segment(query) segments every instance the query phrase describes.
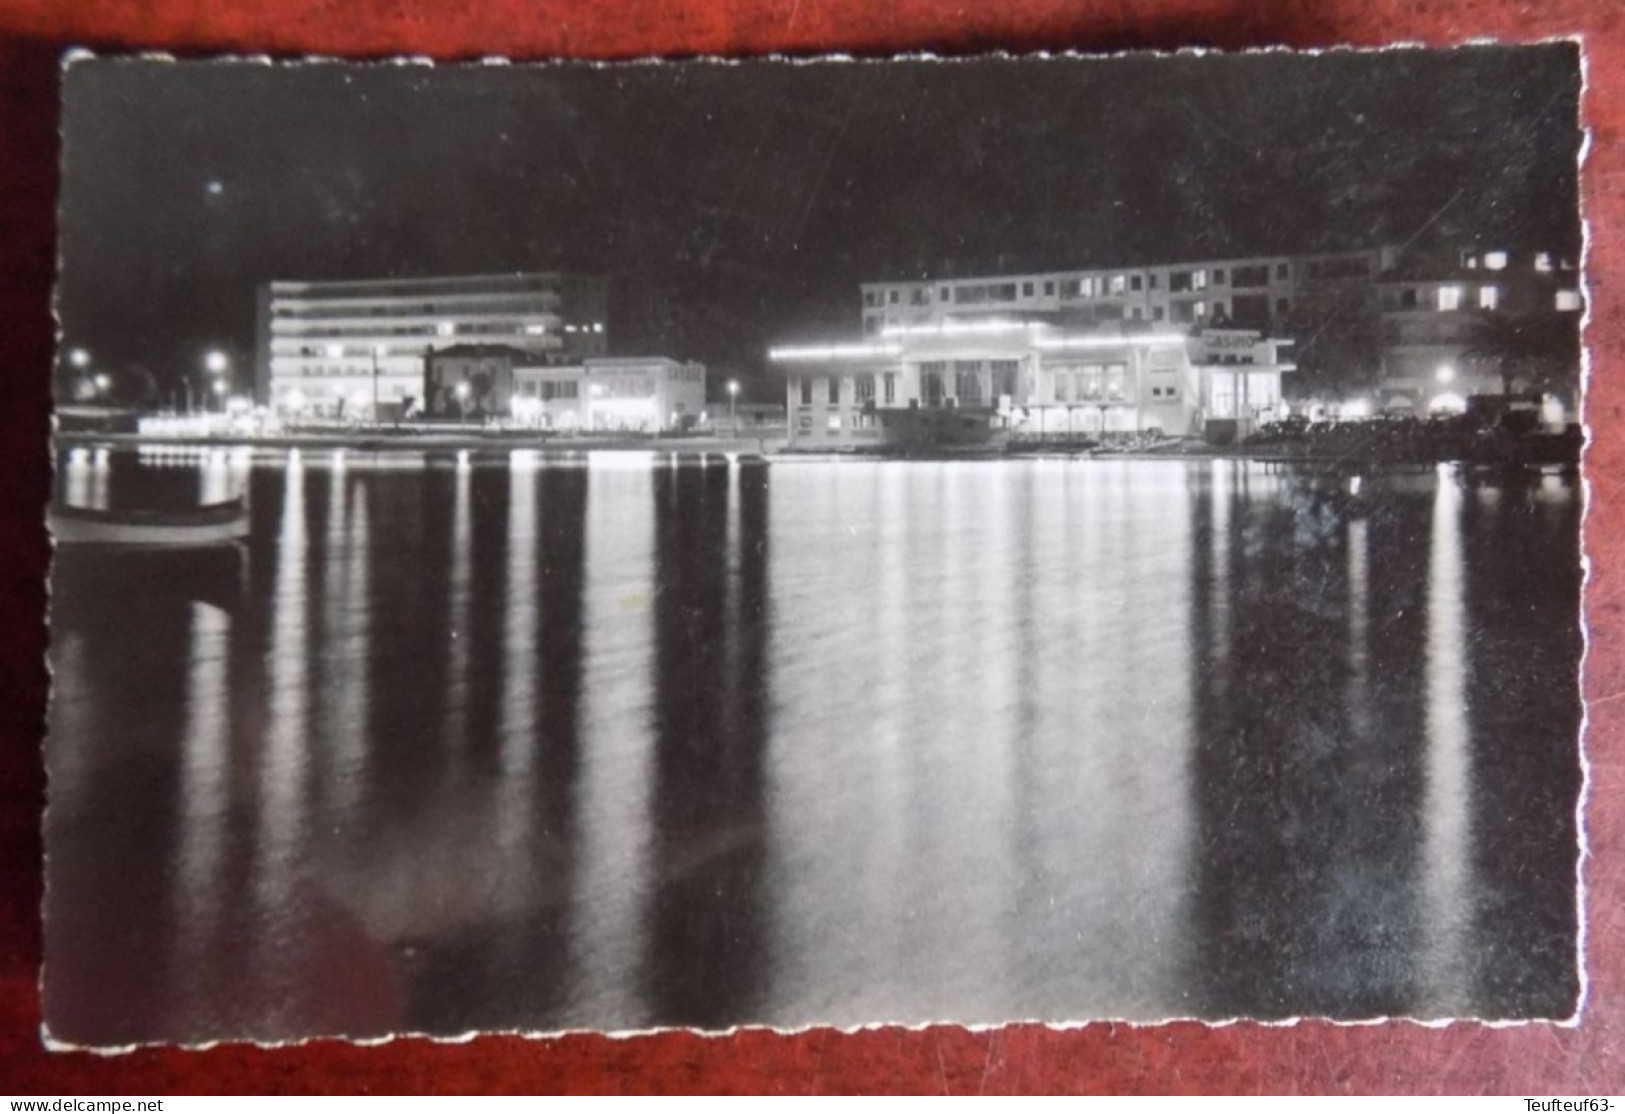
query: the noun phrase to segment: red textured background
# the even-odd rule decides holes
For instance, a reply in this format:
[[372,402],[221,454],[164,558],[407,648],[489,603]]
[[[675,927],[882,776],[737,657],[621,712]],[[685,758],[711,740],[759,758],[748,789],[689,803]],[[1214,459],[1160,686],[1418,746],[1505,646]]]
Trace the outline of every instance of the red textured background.
[[[1616,0],[1159,0],[1010,0],[985,6],[953,0],[632,0],[487,0],[473,8],[399,0],[257,0],[256,4],[189,0],[0,0],[0,1094],[371,1091],[739,1091],[1392,1092],[1624,1093],[1625,873],[1625,613],[1625,496],[1618,477],[1625,458],[1625,319],[1612,282],[1625,265],[1625,25]],[[1373,45],[1402,40],[1443,46],[1486,36],[1514,42],[1577,34],[1585,40],[1588,85],[1582,108],[1591,139],[1582,188],[1589,229],[1590,475],[1587,695],[1588,707],[1587,1006],[1578,1028],[1382,1025],[1089,1027],[1060,1033],[1029,1025],[976,1034],[950,1028],[779,1036],[755,1031],[724,1039],[675,1034],[621,1041],[589,1036],[540,1041],[500,1038],[449,1046],[414,1040],[366,1049],[326,1042],[295,1049],[222,1048],[200,1053],[145,1051],[117,1058],[45,1053],[39,1043],[41,741],[46,690],[43,503],[48,489],[47,443],[57,106],[56,57],[65,46],[217,53],[625,58],[648,55],[1116,50],[1139,48]]]

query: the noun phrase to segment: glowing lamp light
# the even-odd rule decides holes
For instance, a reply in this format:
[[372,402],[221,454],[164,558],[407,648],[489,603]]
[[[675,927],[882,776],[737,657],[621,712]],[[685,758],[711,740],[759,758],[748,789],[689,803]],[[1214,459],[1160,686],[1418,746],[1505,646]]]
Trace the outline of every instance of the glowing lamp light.
[[1453,366],[1449,364],[1442,364],[1435,370],[1435,378],[1438,383],[1443,384],[1450,384],[1455,378],[1456,372]]
[[1343,402],[1340,412],[1341,417],[1345,419],[1362,420],[1372,416],[1372,405],[1369,399],[1357,398]]
[[333,359],[341,358],[344,354],[344,350],[342,346],[337,344],[330,344],[325,347],[325,354],[328,358]]
[[208,352],[204,358],[204,366],[209,373],[216,375],[223,374],[229,366],[230,361],[227,355],[221,351],[217,349]]
[[465,401],[470,397],[471,391],[470,384],[466,381],[461,381],[456,384],[454,391],[457,398]]
[[68,354],[68,361],[73,367],[82,369],[88,366],[90,362],[90,354],[85,348],[73,348]]
[[737,380],[730,380],[727,385],[727,389],[730,396],[735,396],[739,393],[740,387]]
[[105,392],[109,390],[112,384],[111,377],[104,373],[95,376],[93,380],[94,385],[97,391],[101,392]]
[[1465,413],[1467,406],[1465,398],[1459,394],[1452,392],[1445,392],[1434,397],[1429,404],[1429,411],[1434,414],[1447,415]]
[[902,354],[902,346],[897,344],[851,344],[843,345],[774,348],[769,350],[769,359],[778,362],[810,360],[815,361],[849,359],[860,359],[878,356],[893,356]]
[[288,409],[296,412],[303,411],[308,405],[308,398],[300,388],[292,388],[285,397],[285,402]]
[[223,380],[217,379],[212,382],[211,387],[214,394],[220,397],[224,397],[228,390],[227,385]]

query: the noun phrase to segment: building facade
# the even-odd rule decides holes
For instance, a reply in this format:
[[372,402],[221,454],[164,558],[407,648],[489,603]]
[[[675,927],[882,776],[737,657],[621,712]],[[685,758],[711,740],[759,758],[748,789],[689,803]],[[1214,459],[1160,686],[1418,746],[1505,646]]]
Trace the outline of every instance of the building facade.
[[[1485,326],[1490,319],[1525,321],[1555,315],[1569,316],[1575,334],[1574,356],[1577,361],[1579,317],[1583,305],[1574,258],[1555,251],[1522,251],[1472,248],[1455,257],[1417,257],[1382,275],[1378,283],[1381,310],[1382,368],[1374,408],[1390,413],[1415,414],[1462,412],[1472,396],[1500,395],[1505,385],[1501,363],[1486,349]],[[1575,410],[1578,375],[1570,388],[1551,400],[1558,421]]]
[[333,282],[272,282],[259,289],[255,396],[258,403],[287,415],[377,417],[421,407],[426,355],[436,348],[472,345],[500,345],[524,352],[544,363],[574,363],[607,351],[607,280],[598,277],[556,273],[507,274]]
[[[1581,303],[1574,251],[1487,247],[1402,249],[1384,246],[1340,253],[1270,255],[1151,265],[865,283],[860,286],[863,336],[874,341],[905,329],[982,321],[1017,320],[1075,329],[1165,330],[1250,329],[1296,341],[1295,362],[1308,370],[1310,390],[1328,390],[1367,409],[1414,413],[1462,410],[1473,395],[1501,394],[1505,384],[1495,357],[1480,354],[1483,319],[1495,315],[1521,320],[1547,313],[1578,315]],[[1578,379],[1559,404],[1573,411]]]
[[1266,337],[1254,330],[1224,329],[1173,330],[1065,329],[1042,322],[950,320],[931,324],[889,325],[880,336],[844,344],[773,348],[769,356],[785,372],[790,447],[839,449],[924,442],[937,444],[974,443],[1005,433],[1043,437],[1147,434],[1238,436],[1281,411],[1283,375],[1294,367],[1282,357],[1290,341]]
[[866,337],[880,336],[887,328],[1005,316],[1069,327],[1089,327],[1123,322],[1184,327],[1228,326],[1265,330],[1278,327],[1296,311],[1303,311],[1351,287],[1366,287],[1394,262],[1395,249],[1378,248],[1342,253],[1245,257],[1147,266],[1050,271],[1026,274],[865,283],[861,285],[863,331]]
[[504,425],[557,431],[651,433],[690,428],[701,420],[705,410],[705,367],[664,357],[596,357],[574,364],[557,364],[535,354],[502,346],[459,346],[430,353],[425,359],[422,389],[426,417],[500,422]]

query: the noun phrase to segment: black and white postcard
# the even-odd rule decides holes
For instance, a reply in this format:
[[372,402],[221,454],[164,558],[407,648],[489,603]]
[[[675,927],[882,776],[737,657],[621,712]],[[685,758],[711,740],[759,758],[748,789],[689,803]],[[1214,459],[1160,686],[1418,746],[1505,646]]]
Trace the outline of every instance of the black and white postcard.
[[1580,47],[1558,43],[1432,51],[446,65],[72,56],[65,61],[46,836],[44,1011],[47,1040],[76,1047],[585,1030],[1256,1018],[1569,1020],[1580,1007],[1582,273]]

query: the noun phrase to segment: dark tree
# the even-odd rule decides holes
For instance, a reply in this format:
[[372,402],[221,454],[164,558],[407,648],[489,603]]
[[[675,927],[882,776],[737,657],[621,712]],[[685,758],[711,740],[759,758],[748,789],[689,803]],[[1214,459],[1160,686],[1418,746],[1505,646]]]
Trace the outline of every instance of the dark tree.
[[1580,360],[1580,334],[1578,314],[1544,310],[1517,315],[1494,311],[1479,315],[1472,324],[1465,355],[1480,366],[1492,368],[1501,377],[1503,394],[1512,395],[1520,389],[1541,393],[1572,393],[1578,384]]

